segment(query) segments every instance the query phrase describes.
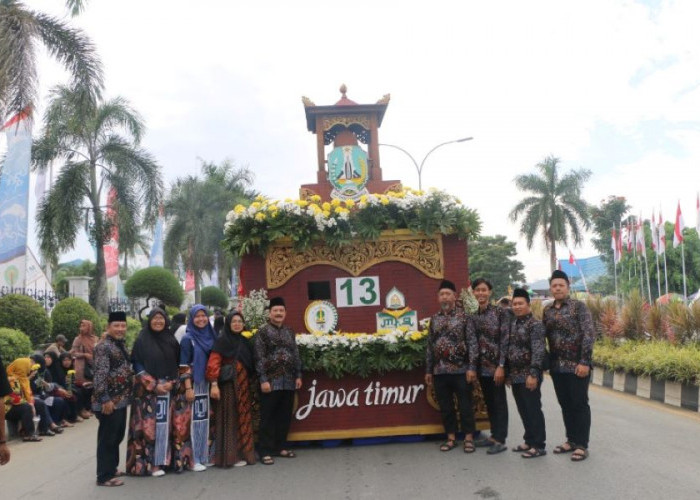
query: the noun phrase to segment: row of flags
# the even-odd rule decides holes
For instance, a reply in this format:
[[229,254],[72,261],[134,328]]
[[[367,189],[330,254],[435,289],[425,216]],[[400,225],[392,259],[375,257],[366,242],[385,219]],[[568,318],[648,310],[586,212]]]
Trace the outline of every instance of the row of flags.
[[[611,233],[611,249],[613,253],[615,264],[619,263],[625,251],[629,253],[635,253],[641,257],[646,257],[646,239],[641,216],[635,220],[629,220],[625,223],[621,223],[619,228],[613,227]],[[651,235],[651,248],[659,255],[665,255],[667,243],[663,216],[660,210],[657,222],[655,211],[653,211],[650,223]],[[675,249],[684,242],[683,231],[685,227],[680,201],[677,206],[672,243]],[[700,236],[700,192],[696,199],[696,230]]]

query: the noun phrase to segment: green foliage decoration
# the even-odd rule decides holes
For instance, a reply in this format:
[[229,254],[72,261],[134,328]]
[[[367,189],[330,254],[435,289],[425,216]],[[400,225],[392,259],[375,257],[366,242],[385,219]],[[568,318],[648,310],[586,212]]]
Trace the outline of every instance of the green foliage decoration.
[[229,303],[229,299],[225,293],[222,290],[215,286],[209,286],[201,289],[200,293],[201,297],[201,303],[208,306],[221,308],[222,309],[226,309]]
[[126,295],[131,298],[145,297],[149,302],[151,298],[156,298],[173,307],[179,307],[184,299],[184,293],[179,282],[172,272],[161,267],[150,267],[135,272],[126,282],[124,286],[124,290]]
[[87,319],[93,323],[94,333],[99,337],[102,332],[102,319],[92,306],[80,298],[71,297],[61,300],[52,311],[52,339],[61,334],[67,337],[69,349],[74,338],[77,336],[81,319]]
[[45,310],[37,301],[30,297],[19,294],[8,294],[0,299],[0,327],[4,327],[19,330],[27,335],[34,346],[47,342],[49,338],[51,330],[51,322]]
[[18,358],[30,355],[32,351],[32,344],[30,338],[20,330],[8,328],[0,327],[0,357],[5,367],[14,360]]

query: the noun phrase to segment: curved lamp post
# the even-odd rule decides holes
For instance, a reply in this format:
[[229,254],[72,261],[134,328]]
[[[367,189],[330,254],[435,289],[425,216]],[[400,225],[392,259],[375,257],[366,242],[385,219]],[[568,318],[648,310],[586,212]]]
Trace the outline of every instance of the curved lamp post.
[[392,144],[380,143],[379,146],[385,146],[394,148],[399,150],[406,154],[410,158],[414,165],[417,171],[418,175],[419,186],[419,190],[422,190],[422,172],[425,162],[430,155],[436,150],[441,147],[449,144],[465,142],[473,139],[473,137],[468,137],[459,139],[448,141],[441,143],[433,147],[424,157],[419,165],[413,156],[406,150],[401,147]]

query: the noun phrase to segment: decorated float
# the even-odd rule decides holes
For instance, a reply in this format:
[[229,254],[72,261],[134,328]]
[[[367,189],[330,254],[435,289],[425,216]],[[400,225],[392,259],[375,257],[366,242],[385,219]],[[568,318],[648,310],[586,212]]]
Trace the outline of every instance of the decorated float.
[[[302,98],[308,130],[317,136],[317,183],[301,185],[299,199],[271,200],[260,197],[248,206],[238,205],[228,214],[225,231],[230,251],[241,258],[240,279],[243,290],[263,290],[285,297],[287,312],[286,324],[295,329],[304,367],[304,384],[299,392],[289,439],[306,440],[432,434],[443,432],[436,399],[424,382],[424,365],[427,328],[418,323],[437,311],[436,292],[441,279],[448,278],[460,289],[468,288],[468,238],[479,233],[480,223],[477,212],[463,206],[457,198],[441,191],[420,192],[403,187],[400,181],[383,181],[379,153],[378,131],[389,103],[388,94],[375,104],[361,105],[348,99],[343,85],[341,99],[332,106],[317,106],[307,98]],[[488,425],[481,397],[475,397],[478,429]]]

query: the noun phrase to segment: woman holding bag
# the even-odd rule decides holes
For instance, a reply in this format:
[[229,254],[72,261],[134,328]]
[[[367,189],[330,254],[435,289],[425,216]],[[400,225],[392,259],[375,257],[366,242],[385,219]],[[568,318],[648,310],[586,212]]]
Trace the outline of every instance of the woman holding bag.
[[238,312],[232,312],[225,319],[222,332],[214,344],[207,366],[206,378],[211,384],[211,394],[215,425],[215,445],[214,464],[220,467],[241,466],[255,463],[249,377],[253,370],[253,353],[251,345],[242,334],[245,325],[243,316]]

